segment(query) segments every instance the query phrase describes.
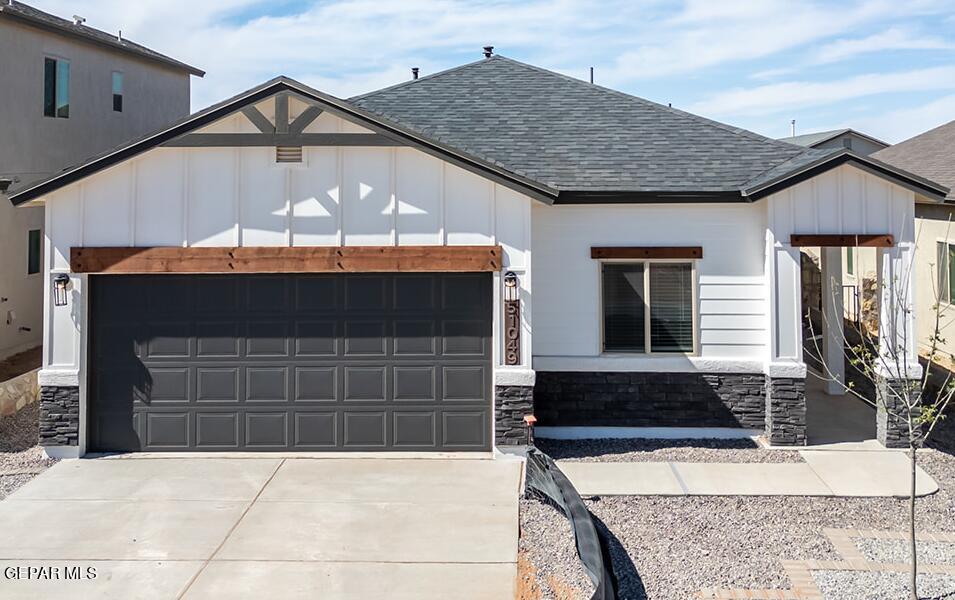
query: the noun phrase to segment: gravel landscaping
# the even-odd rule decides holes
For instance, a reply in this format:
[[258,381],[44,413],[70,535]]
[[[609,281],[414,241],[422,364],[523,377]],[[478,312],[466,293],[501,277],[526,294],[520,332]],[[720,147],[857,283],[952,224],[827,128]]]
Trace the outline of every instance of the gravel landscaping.
[[[887,563],[909,563],[910,551],[909,542],[905,540],[885,540],[866,538],[858,538],[853,540],[859,548],[863,556],[869,561]],[[940,564],[955,565],[955,544],[938,542],[920,541],[917,545],[917,552],[920,563],[925,564]]]
[[544,600],[572,600],[578,598],[590,598],[595,589],[577,555],[577,549],[574,540],[574,532],[565,516],[551,505],[532,498],[523,498],[521,502],[521,535],[519,551],[529,559],[536,572],[537,588],[540,593],[534,597]]
[[[815,571],[812,575],[826,600],[898,600],[909,597],[908,573],[900,573],[846,571]],[[955,599],[955,576],[935,574],[919,575],[918,584],[920,598],[927,600]]]
[[0,501],[57,461],[46,458],[41,448],[37,446],[38,430],[39,403],[33,403],[11,416],[0,418]]
[[536,446],[556,460],[591,462],[709,462],[742,463],[793,463],[804,462],[798,452],[785,450],[772,450],[761,448],[753,441],[748,439],[680,439],[676,440],[654,439],[607,439],[559,440],[537,439]]
[[[772,497],[607,497],[584,498],[602,533],[609,533],[611,553],[622,599],[656,599],[691,598],[703,588],[790,588],[790,583],[779,562],[783,559],[843,560],[823,532],[824,528],[858,528],[903,531],[906,523],[907,500],[888,498]],[[940,492],[919,500],[918,529],[930,532],[955,532],[955,457],[935,450],[919,453],[920,465],[939,483]],[[527,549],[536,567],[543,572],[566,572],[571,550],[556,544],[551,536],[558,523],[546,521],[547,510],[563,520],[551,507],[533,510],[526,501],[522,505],[523,548]],[[723,453],[774,454],[778,451],[737,448],[697,448],[688,444],[669,450],[642,442],[614,445],[602,440],[586,442],[614,457],[626,452],[678,456],[656,460],[690,460],[686,457]],[[540,447],[556,458],[583,458],[585,445],[579,442],[540,443]],[[881,587],[872,589],[873,593],[881,593]],[[852,599],[871,597],[857,594]]]

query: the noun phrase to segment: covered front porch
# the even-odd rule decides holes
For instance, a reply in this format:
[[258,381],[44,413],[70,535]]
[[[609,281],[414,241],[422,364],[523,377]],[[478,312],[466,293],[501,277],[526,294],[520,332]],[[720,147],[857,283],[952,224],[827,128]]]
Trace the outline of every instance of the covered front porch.
[[[891,390],[922,374],[916,354],[915,317],[911,306],[915,296],[913,271],[914,245],[914,190],[850,165],[843,165],[773,196],[769,204],[768,235],[771,284],[772,322],[767,407],[767,437],[772,445],[844,445],[848,448],[905,446],[908,442],[906,422],[898,417],[899,395]],[[851,291],[845,275],[850,257],[854,276],[859,272],[859,255],[866,255],[865,269],[871,273],[865,304],[857,289]],[[787,389],[773,397],[775,382],[781,379],[802,386],[802,407]],[[799,407],[804,411],[802,432],[795,424]],[[814,273],[806,267],[806,255],[813,257]]]

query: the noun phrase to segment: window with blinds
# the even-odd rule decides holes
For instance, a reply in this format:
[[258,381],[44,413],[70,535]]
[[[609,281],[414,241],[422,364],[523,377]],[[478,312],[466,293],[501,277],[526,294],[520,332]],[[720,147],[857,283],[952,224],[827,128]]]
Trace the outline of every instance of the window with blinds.
[[694,351],[694,295],[693,266],[689,263],[628,262],[624,263],[603,263],[602,268],[603,315],[603,334],[604,350],[608,352],[658,353],[690,353]]

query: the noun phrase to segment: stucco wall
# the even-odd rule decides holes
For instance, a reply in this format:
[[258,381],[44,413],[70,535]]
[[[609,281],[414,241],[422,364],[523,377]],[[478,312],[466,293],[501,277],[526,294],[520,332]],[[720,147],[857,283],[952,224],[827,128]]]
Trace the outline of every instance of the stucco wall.
[[[3,75],[3,83],[0,87],[0,123],[4,124],[4,134],[0,146],[0,176],[18,175],[24,182],[51,174],[129,139],[158,128],[189,113],[190,78],[186,73],[74,39],[17,23],[5,18],[0,20],[0,71]],[[70,118],[50,118],[43,115],[44,57],[67,59],[70,63]],[[112,71],[124,72],[124,106],[121,114],[112,110]]]

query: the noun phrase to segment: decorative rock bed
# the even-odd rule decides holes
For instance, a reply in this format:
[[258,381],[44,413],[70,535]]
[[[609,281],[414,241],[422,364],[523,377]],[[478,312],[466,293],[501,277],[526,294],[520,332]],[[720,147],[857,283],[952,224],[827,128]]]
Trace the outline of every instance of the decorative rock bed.
[[16,413],[26,406],[36,402],[39,396],[39,389],[37,377],[38,370],[33,370],[8,380],[0,383],[0,418],[7,417]]

